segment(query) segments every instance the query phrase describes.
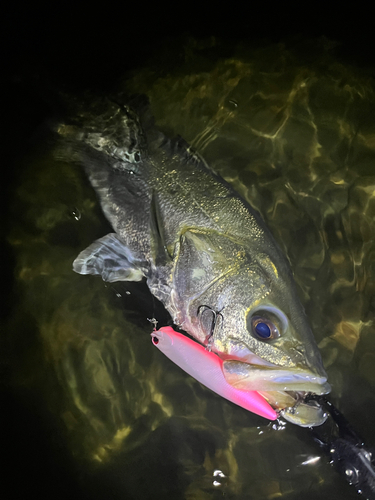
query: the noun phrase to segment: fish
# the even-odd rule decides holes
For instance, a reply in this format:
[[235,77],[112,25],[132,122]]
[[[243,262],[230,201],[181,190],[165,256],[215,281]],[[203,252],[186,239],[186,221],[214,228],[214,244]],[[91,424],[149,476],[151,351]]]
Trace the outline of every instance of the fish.
[[235,388],[226,381],[222,369],[223,360],[216,354],[207,350],[200,344],[192,340],[178,332],[174,331],[172,327],[167,326],[151,333],[153,344],[166,356],[191,376],[210,389],[214,392],[226,399],[251,412],[270,420],[275,420],[279,417],[275,411],[257,391],[247,391]]
[[[207,164],[201,155],[179,136],[170,139],[156,127],[147,98],[140,96],[128,99],[121,95],[75,100],[65,118],[55,125],[56,141],[55,153],[57,158],[82,165],[100,202],[103,213],[113,228],[112,232],[93,242],[77,256],[73,264],[74,271],[81,274],[99,275],[106,282],[145,280],[152,294],[163,303],[175,324],[223,360],[222,370],[226,381],[236,389],[260,392],[275,409],[292,408],[308,394],[328,394],[330,388],[319,351],[297,292],[290,265],[259,213]],[[303,421],[311,425],[320,425],[315,411],[306,411]],[[293,422],[293,412],[288,411],[289,420]],[[302,424],[299,416],[295,423]]]

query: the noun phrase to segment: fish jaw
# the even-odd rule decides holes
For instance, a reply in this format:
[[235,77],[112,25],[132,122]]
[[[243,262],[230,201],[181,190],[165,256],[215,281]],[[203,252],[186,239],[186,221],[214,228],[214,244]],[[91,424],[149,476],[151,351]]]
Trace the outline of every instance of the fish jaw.
[[309,370],[300,368],[292,368],[284,369],[278,366],[267,366],[263,364],[251,364],[235,360],[228,360],[223,362],[223,373],[227,382],[235,388],[248,391],[257,390],[268,402],[274,408],[289,422],[302,427],[313,427],[322,425],[328,416],[320,406],[304,402],[307,395],[312,393],[318,395],[328,394],[331,389],[326,376],[318,375]]
[[[223,359],[223,372],[226,379],[234,387],[246,390],[255,390],[263,392],[275,392],[294,391],[306,393],[313,393],[318,395],[327,394],[330,390],[330,386],[327,381],[327,376],[322,366],[319,365],[315,366],[308,365],[303,357],[287,358],[275,358],[278,362],[272,362],[254,353],[244,343],[235,341],[227,343],[227,351],[225,354],[217,349],[214,344],[214,348]],[[299,352],[299,348],[298,344],[289,345],[289,351]],[[272,346],[266,345],[267,349],[272,349]]]
[[[311,393],[321,395],[330,392],[330,386],[327,382],[327,376],[321,363],[309,363],[305,356],[301,355],[304,349],[296,340],[288,342],[288,349],[283,349],[284,356],[278,356],[272,353],[276,345],[266,345],[268,359],[251,351],[248,344],[231,336],[224,345],[221,341],[212,343],[212,348],[223,360],[223,373],[227,382],[236,388],[244,390],[256,390],[265,398],[272,407],[279,411],[282,417],[289,422],[302,427],[313,427],[323,424],[327,417],[323,409],[305,402],[306,396]],[[287,356],[287,352],[296,354],[292,357]]]
[[233,387],[239,388],[244,390],[271,391],[287,391],[310,392],[319,395],[330,393],[330,386],[327,381],[327,377],[317,375],[309,370],[298,368],[292,368],[284,369],[278,366],[254,365],[235,360],[228,360],[223,362],[223,372],[226,379]]

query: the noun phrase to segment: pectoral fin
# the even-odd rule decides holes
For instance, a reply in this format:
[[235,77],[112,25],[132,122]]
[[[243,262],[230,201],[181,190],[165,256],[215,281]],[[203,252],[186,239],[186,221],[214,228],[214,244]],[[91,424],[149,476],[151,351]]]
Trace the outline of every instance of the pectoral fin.
[[80,253],[73,263],[73,270],[80,274],[84,274],[101,275],[102,279],[107,282],[124,281],[140,281],[144,276],[142,270],[137,266],[137,262],[129,249],[118,237],[115,233],[111,233],[95,241],[88,247]]

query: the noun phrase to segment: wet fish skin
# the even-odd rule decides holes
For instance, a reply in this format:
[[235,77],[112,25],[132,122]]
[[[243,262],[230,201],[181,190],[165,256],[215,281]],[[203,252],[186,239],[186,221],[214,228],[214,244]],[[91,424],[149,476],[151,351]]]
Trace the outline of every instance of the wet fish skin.
[[[151,292],[163,302],[176,324],[226,359],[223,371],[228,381],[239,388],[267,390],[272,378],[271,389],[288,390],[291,374],[298,373],[298,390],[325,394],[329,389],[320,355],[297,294],[289,264],[259,214],[233,191],[230,185],[209,168],[203,159],[181,138],[168,139],[155,128],[146,102],[140,99],[128,104],[103,98],[79,108],[74,117],[56,128],[61,139],[58,156],[83,164],[92,185],[97,193],[104,213],[116,232],[95,242],[78,256],[74,263],[75,271],[85,274],[99,274],[107,281],[146,279]],[[280,332],[280,337],[267,341],[257,338],[251,326],[251,319],[257,314],[272,320]],[[250,376],[255,364],[258,368],[256,379]],[[241,369],[237,370],[236,362],[241,361]],[[276,367],[280,377],[275,379]]]

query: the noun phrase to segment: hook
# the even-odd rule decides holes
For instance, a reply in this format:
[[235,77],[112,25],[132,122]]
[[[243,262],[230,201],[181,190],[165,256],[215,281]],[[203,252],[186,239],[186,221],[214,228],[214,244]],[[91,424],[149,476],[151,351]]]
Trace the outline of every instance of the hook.
[[197,311],[197,315],[199,319],[201,326],[202,330],[203,329],[202,324],[202,316],[204,312],[208,310],[212,313],[213,317],[211,325],[210,332],[208,336],[208,340],[206,349],[211,352],[211,346],[213,341],[213,337],[217,326],[218,321],[218,317],[221,317],[221,326],[224,319],[222,314],[221,311],[216,311],[212,308],[206,305],[202,305],[198,307]]

